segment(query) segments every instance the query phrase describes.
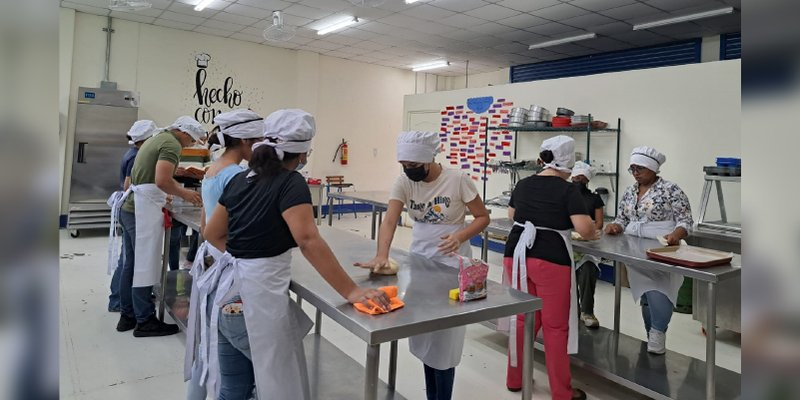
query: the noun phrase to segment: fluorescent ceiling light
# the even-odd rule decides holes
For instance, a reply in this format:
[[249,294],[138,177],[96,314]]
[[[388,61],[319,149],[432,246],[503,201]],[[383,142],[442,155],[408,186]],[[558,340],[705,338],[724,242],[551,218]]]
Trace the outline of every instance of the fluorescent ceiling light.
[[210,4],[215,0],[201,0],[194,8],[194,10],[199,12],[206,8],[206,7]]
[[588,33],[585,34],[553,40],[530,45],[528,50],[553,46],[583,40],[592,39],[596,37],[596,33]]
[[328,33],[342,29],[355,23],[359,22],[358,17],[347,17],[349,18],[328,26],[317,31],[317,35],[324,35]]
[[666,25],[684,22],[728,14],[732,13],[734,9],[733,7],[726,7],[718,9],[685,15],[644,23],[633,25],[633,30],[642,30]]
[[447,61],[440,61],[432,63],[431,63],[414,66],[412,66],[412,71],[415,72],[433,69],[449,66],[451,64]]
[[405,4],[411,4],[416,2],[420,0],[405,0]]

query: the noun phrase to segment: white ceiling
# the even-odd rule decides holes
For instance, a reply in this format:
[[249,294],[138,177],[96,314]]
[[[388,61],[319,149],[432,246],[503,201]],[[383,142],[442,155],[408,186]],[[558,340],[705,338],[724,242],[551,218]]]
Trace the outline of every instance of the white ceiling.
[[[169,27],[278,47],[307,50],[334,57],[398,68],[409,69],[412,65],[445,59],[451,62],[449,67],[428,71],[437,75],[456,76],[465,75],[466,61],[469,60],[469,74],[494,71],[510,66],[591,54],[739,31],[741,0],[424,0],[408,5],[402,0],[386,0],[379,7],[359,7],[352,4],[361,0],[215,0],[201,13],[192,8],[200,0],[150,0],[152,8],[132,13],[110,12],[107,0],[61,0],[61,6],[83,12]],[[632,31],[632,24],[721,7],[732,4],[737,10],[734,14],[666,26],[643,31]],[[272,23],[271,15],[274,10],[283,10],[285,24],[298,27],[296,36],[287,43],[267,42],[260,33]],[[528,51],[529,44],[585,33],[597,32],[597,39]],[[360,22],[340,31],[321,36],[316,34],[316,30],[349,15],[358,17]]]

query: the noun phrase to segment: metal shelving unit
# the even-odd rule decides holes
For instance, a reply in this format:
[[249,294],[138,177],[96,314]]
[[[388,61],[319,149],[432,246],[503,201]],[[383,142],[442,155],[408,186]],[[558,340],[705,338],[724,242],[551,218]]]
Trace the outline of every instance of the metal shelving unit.
[[[486,149],[488,150],[489,131],[505,131],[514,132],[514,160],[517,156],[518,140],[519,132],[534,133],[587,133],[585,161],[591,160],[591,154],[592,136],[611,134],[616,141],[615,167],[613,172],[598,172],[595,176],[604,176],[609,177],[614,191],[614,217],[616,217],[617,209],[616,205],[619,201],[619,181],[620,147],[621,119],[618,118],[616,128],[592,129],[591,125],[593,120],[592,114],[589,114],[589,122],[586,127],[567,128],[553,127],[513,126],[504,126],[490,127],[486,124],[484,144]],[[483,171],[484,179],[488,175],[486,173],[488,161],[488,151],[484,151],[484,164]],[[486,178],[483,182],[483,198],[486,199]]]

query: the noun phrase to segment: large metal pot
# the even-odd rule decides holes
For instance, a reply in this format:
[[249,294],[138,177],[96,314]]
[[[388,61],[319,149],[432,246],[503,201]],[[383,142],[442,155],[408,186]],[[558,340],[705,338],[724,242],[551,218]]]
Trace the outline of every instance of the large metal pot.
[[522,124],[525,122],[525,118],[519,117],[512,117],[510,118],[509,119],[509,124]]
[[571,110],[566,108],[560,107],[557,109],[556,115],[561,116],[572,116],[575,114],[574,111]]
[[542,109],[535,112],[529,111],[529,112],[526,119],[529,121],[547,121],[551,119],[551,115],[549,111],[546,109]]

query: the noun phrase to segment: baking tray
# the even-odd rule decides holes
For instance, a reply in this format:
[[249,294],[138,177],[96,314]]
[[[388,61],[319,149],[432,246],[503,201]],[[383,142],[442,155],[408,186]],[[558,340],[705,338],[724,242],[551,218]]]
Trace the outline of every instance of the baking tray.
[[729,264],[734,256],[730,253],[700,247],[685,245],[679,246],[668,246],[648,249],[646,253],[648,257],[657,260],[688,267],[697,268],[705,268],[713,266]]

